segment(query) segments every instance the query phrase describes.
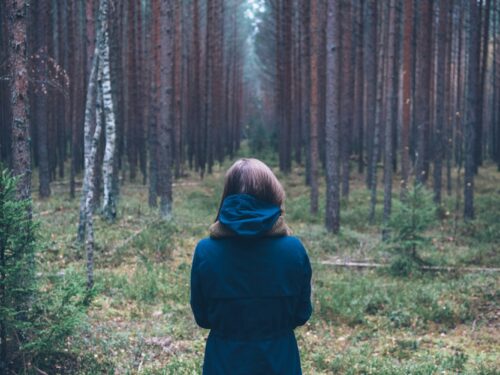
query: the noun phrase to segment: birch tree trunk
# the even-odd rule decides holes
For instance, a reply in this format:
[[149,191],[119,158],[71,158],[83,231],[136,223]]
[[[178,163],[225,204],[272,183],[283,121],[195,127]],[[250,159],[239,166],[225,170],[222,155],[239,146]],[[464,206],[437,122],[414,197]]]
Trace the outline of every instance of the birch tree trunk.
[[79,222],[77,237],[78,243],[83,243],[85,239],[85,234],[88,217],[87,210],[92,210],[92,200],[88,204],[87,200],[90,188],[94,183],[95,163],[96,155],[92,156],[93,134],[92,136],[93,124],[97,117],[94,106],[96,102],[96,95],[99,64],[99,47],[102,41],[101,23],[102,17],[103,7],[107,5],[107,0],[101,0],[99,7],[99,12],[98,23],[96,28],[97,32],[97,39],[94,50],[88,83],[86,97],[84,125],[84,176],[82,186],[82,193],[80,201]]
[[[90,151],[87,162],[89,167],[85,171],[85,175],[89,184],[85,200],[86,232],[85,246],[87,258],[87,289],[92,289],[94,281],[93,277],[94,259],[93,261],[94,251],[93,213],[92,204],[94,198],[95,186],[94,174],[98,148],[102,127],[102,107],[103,99],[101,87],[98,85],[97,90],[96,117],[96,124],[90,147]],[[99,69],[98,80],[102,80],[102,69]],[[103,3],[107,3],[107,0],[101,0],[101,7]],[[89,80],[89,87],[91,83]]]
[[99,88],[102,92],[102,98],[105,121],[105,136],[106,142],[103,163],[103,185],[104,189],[103,210],[103,215],[108,221],[113,222],[116,217],[116,198],[114,194],[113,184],[115,148],[116,138],[116,126],[113,102],[112,97],[109,52],[109,39],[107,9],[107,0],[103,0],[104,4],[102,6],[101,15],[102,19],[101,30],[102,36],[99,45],[99,62],[101,78],[99,82]]
[[[78,242],[83,243],[85,236],[85,232],[87,216],[86,211],[87,207],[86,202],[90,183],[94,180],[90,180],[89,169],[91,169],[90,162],[90,156],[92,140],[92,124],[95,118],[94,106],[96,94],[96,86],[98,62],[98,49],[97,45],[95,50],[87,89],[84,126],[84,176],[82,186],[82,195],[80,200],[79,223],[77,237]],[[92,179],[93,177],[93,170],[92,172]]]

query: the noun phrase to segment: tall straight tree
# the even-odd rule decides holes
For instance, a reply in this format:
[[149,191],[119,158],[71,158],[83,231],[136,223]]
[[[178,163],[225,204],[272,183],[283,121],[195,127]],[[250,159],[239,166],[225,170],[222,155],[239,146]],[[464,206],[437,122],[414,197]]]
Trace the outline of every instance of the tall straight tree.
[[160,60],[161,82],[159,97],[160,109],[161,107],[158,129],[158,188],[160,199],[160,216],[164,219],[168,219],[171,217],[172,205],[172,134],[173,109],[173,78],[172,74],[173,62],[173,0],[161,0],[160,7],[160,12],[161,34],[160,39],[161,45],[155,48],[160,48]]
[[466,112],[465,131],[465,161],[464,206],[464,220],[472,220],[474,217],[474,186],[475,156],[474,150],[475,142],[475,134],[477,118],[478,82],[478,73],[480,50],[477,42],[479,39],[478,19],[479,15],[477,2],[473,1],[469,1],[467,7],[469,19],[468,27],[469,33],[467,43],[468,58],[467,77]]
[[30,143],[29,125],[28,116],[29,111],[28,90],[27,49],[27,36],[26,29],[27,9],[28,9],[26,1],[22,0],[11,0],[6,3],[6,12],[8,21],[9,51],[11,106],[12,121],[11,126],[13,144],[12,147],[12,155],[13,175],[18,177],[17,190],[17,197],[20,199],[31,199],[31,166]]
[[319,17],[319,0],[311,0],[310,15],[310,32],[311,42],[310,61],[311,81],[310,92],[310,103],[311,107],[310,118],[309,149],[310,157],[310,209],[312,214],[316,214],[318,210],[318,165],[319,159],[318,130],[320,122],[320,100],[319,64],[321,40],[321,31]]
[[104,189],[103,210],[103,214],[106,219],[111,222],[115,220],[116,216],[116,198],[114,194],[113,181],[115,162],[116,125],[111,85],[110,62],[109,31],[109,22],[107,16],[107,8],[102,20],[101,31],[102,34],[99,46],[99,61],[101,76],[99,83],[99,90],[101,91],[103,108],[105,121],[105,140],[106,142],[103,163],[103,185]]
[[374,134],[376,119],[376,103],[377,81],[377,6],[376,0],[369,0],[365,2],[366,11],[364,12],[365,18],[365,26],[366,32],[364,35],[366,38],[365,42],[366,50],[364,61],[365,79],[364,114],[365,114],[366,134],[365,140],[367,147],[367,161],[368,165],[366,177],[366,184],[369,189],[373,181],[372,175],[373,145]]
[[150,91],[151,114],[149,122],[148,140],[149,160],[149,177],[148,202],[150,207],[157,207],[158,179],[158,127],[161,109],[159,101],[160,89],[161,73],[160,69],[161,65],[161,43],[160,36],[161,32],[160,11],[160,0],[151,0],[152,26],[152,47],[153,53],[152,60],[153,64],[150,64],[150,68],[153,70]]
[[474,154],[475,152],[475,163],[476,173],[479,166],[481,166],[483,162],[483,153],[484,111],[484,99],[487,67],[488,61],[488,52],[490,43],[489,36],[490,20],[491,4],[491,0],[481,0],[481,13],[482,17],[479,21],[482,28],[482,36],[480,30],[478,33],[478,43],[481,47],[480,54],[480,60],[478,68],[479,72],[479,83],[477,95],[478,95],[476,106],[476,124]]
[[342,196],[347,198],[349,193],[350,162],[352,127],[354,82],[353,72],[354,66],[352,52],[352,28],[351,1],[342,0],[340,3],[340,13],[343,16],[339,18],[341,29],[341,49],[339,49],[341,58],[342,82],[339,87],[342,91],[341,100],[341,108],[340,112],[341,118],[341,123],[340,130],[342,134],[341,152],[342,166]]
[[439,31],[437,35],[438,39],[437,63],[436,104],[436,113],[433,138],[434,138],[434,168],[433,172],[434,192],[434,201],[439,204],[441,203],[442,167],[445,148],[445,115],[445,83],[446,77],[445,72],[446,64],[446,40],[448,32],[447,28],[448,24],[449,0],[442,0],[439,5]]
[[35,75],[32,80],[34,86],[34,90],[32,110],[33,110],[32,117],[35,122],[37,147],[37,159],[39,170],[39,197],[46,198],[50,196],[50,173],[49,169],[48,134],[48,105],[47,101],[48,89],[47,81],[48,67],[48,23],[50,19],[49,5],[47,1],[36,1],[35,10],[33,17],[34,29],[34,39],[35,43],[32,63],[34,66],[34,71]]
[[326,182],[327,186],[326,201],[326,219],[325,217],[326,228],[333,233],[338,233],[340,226],[340,133],[339,129],[340,125],[340,55],[339,50],[341,46],[339,24],[339,14],[338,3],[333,0],[328,0],[327,34],[327,103],[325,137],[326,145]]
[[385,75],[386,71],[385,66],[386,56],[387,36],[388,32],[387,30],[388,26],[386,21],[387,19],[388,3],[382,3],[379,17],[377,17],[380,21],[380,29],[378,33],[378,44],[377,48],[378,56],[377,64],[376,93],[375,123],[372,144],[372,154],[369,167],[371,171],[370,175],[371,179],[370,185],[371,193],[369,219],[372,224],[375,219],[375,210],[377,199],[377,167],[380,149],[380,133],[382,125],[384,122],[384,113],[383,102],[386,85],[385,80]]
[[400,150],[401,156],[401,198],[404,198],[407,191],[410,164],[409,152],[410,148],[409,140],[411,120],[412,98],[412,73],[413,47],[412,43],[413,35],[413,21],[414,17],[413,10],[413,6],[414,0],[405,0],[404,3],[403,53],[402,91],[403,99],[402,97],[403,111],[401,133],[401,146]]
[[[397,109],[398,93],[397,80],[398,72],[396,57],[398,47],[399,49],[398,37],[396,36],[397,30],[397,0],[390,0],[389,9],[389,24],[388,37],[387,76],[387,94],[388,98],[386,107],[385,132],[384,130],[385,140],[384,145],[385,150],[384,155],[384,203],[383,218],[384,226],[387,226],[390,218],[392,203],[392,188],[393,170],[392,166],[393,152],[393,125],[394,117],[398,116]],[[385,237],[387,234],[384,227],[383,236]]]
[[431,81],[431,73],[432,61],[431,57],[432,51],[432,8],[433,0],[420,0],[418,4],[417,45],[416,49],[417,57],[417,72],[415,92],[415,119],[417,131],[417,150],[415,171],[416,175],[416,181],[424,184],[427,180],[428,174],[427,161],[429,157],[428,152],[428,134],[430,126],[430,102],[429,97]]

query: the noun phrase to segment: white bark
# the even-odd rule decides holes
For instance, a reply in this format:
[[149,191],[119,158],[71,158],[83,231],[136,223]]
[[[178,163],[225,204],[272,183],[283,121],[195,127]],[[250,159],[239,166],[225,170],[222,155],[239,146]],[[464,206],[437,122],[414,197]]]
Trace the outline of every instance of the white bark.
[[[103,4],[102,17],[103,22],[101,26],[103,35],[99,44],[99,56],[100,68],[102,75],[100,82],[100,90],[102,90],[102,97],[105,120],[105,136],[106,142],[103,163],[103,185],[104,189],[103,210],[104,217],[109,221],[113,221],[116,216],[116,200],[112,186],[116,138],[116,124],[111,89],[110,63],[109,58],[109,42],[107,14],[106,4]],[[101,1],[107,4],[107,0]]]
[[82,186],[82,194],[80,202],[80,208],[78,234],[77,241],[81,243],[84,242],[86,222],[86,198],[88,194],[90,179],[89,170],[93,168],[90,167],[90,159],[92,140],[92,127],[95,117],[94,107],[95,103],[98,62],[98,51],[96,46],[93,59],[92,64],[87,91],[84,124],[84,176]]
[[[85,245],[87,257],[87,286],[89,290],[93,287],[93,267],[94,263],[93,258],[94,243],[93,222],[93,211],[91,207],[95,190],[95,186],[94,173],[97,153],[102,127],[102,101],[103,103],[102,91],[99,84],[97,90],[96,117],[96,125],[91,144],[88,160],[88,169],[85,170],[85,175],[88,179],[88,191],[85,200],[86,226],[86,238]],[[102,71],[100,68],[98,80],[102,80]]]
[[[87,258],[87,286],[90,290],[93,286],[93,274],[94,262],[93,258],[94,248],[93,215],[92,204],[95,192],[95,183],[94,174],[100,137],[101,137],[103,115],[102,111],[103,103],[103,84],[104,64],[100,55],[100,47],[106,37],[103,28],[106,22],[107,0],[101,0],[99,7],[99,15],[97,27],[97,39],[87,91],[84,128],[85,156],[85,165],[80,212],[79,240],[83,242],[85,236],[85,246]],[[92,124],[94,117],[96,122],[94,131],[92,135]],[[108,78],[109,76],[109,50],[108,52]]]

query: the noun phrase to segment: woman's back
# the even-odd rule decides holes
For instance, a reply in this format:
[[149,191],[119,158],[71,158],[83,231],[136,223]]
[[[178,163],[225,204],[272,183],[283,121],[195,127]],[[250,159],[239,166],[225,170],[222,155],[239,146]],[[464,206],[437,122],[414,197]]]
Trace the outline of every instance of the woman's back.
[[285,225],[282,219],[277,221],[276,213],[263,203],[248,195],[238,194],[227,200],[221,212],[220,220],[228,231],[213,229],[211,238],[201,240],[197,245],[193,259],[191,286],[191,304],[197,322],[200,326],[211,330],[207,343],[204,366],[204,374],[253,374],[300,374],[300,359],[293,329],[305,323],[311,314],[310,291],[311,269],[306,251],[299,240],[295,237],[286,235]]

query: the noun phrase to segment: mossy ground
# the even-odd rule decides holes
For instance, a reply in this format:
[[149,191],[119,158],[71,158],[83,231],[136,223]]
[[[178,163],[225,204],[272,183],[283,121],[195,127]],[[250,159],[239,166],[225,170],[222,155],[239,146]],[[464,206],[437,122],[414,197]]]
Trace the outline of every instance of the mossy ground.
[[[342,230],[336,237],[324,231],[322,209],[316,217],[309,214],[309,197],[302,168],[297,168],[288,176],[279,175],[287,190],[286,218],[296,235],[303,240],[313,263],[313,317],[305,326],[296,330],[304,374],[500,374],[500,310],[499,273],[465,272],[424,273],[407,278],[396,278],[382,270],[361,270],[333,267],[320,262],[334,258],[386,262],[390,255],[380,243],[380,211],[374,225],[368,225],[369,195],[363,185],[362,177],[353,172],[351,197],[342,203]],[[189,305],[189,279],[191,259],[196,242],[207,234],[207,228],[214,218],[221,192],[226,163],[202,180],[192,171],[176,182],[174,188],[174,220],[170,223],[157,222],[157,211],[147,206],[147,186],[128,182],[122,186],[116,224],[107,224],[96,215],[95,227],[97,248],[95,262],[95,275],[97,294],[90,307],[88,318],[77,335],[67,340],[67,353],[72,359],[71,371],[61,359],[60,372],[135,374],[200,374],[205,340],[208,332],[196,326]],[[422,252],[422,256],[434,265],[500,267],[500,175],[492,165],[481,170],[477,179],[476,196],[477,220],[467,225],[455,220],[455,194],[444,199],[442,221],[427,234],[432,240],[432,246]],[[35,200],[34,217],[40,221],[45,251],[39,255],[39,271],[57,274],[69,268],[85,273],[83,250],[74,243],[78,216],[78,200],[69,200],[66,185],[54,182],[52,198],[46,201]],[[320,199],[320,208],[324,208],[324,199]]]

